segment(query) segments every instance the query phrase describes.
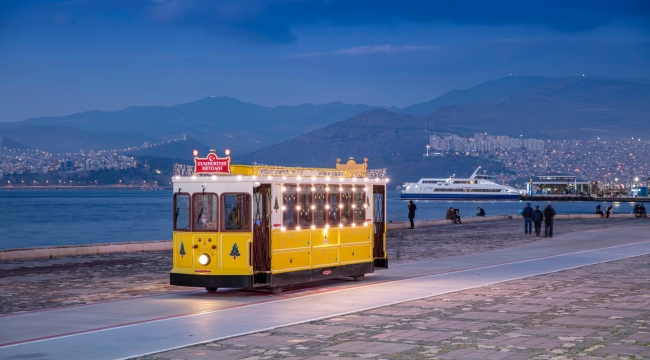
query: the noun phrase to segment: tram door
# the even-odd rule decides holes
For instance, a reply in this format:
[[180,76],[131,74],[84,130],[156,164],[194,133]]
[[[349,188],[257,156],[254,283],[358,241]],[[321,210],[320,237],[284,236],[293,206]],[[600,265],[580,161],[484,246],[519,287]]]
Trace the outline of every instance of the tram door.
[[271,184],[262,184],[254,189],[253,194],[253,220],[254,224],[253,243],[253,270],[262,272],[270,271],[270,244],[271,210]]
[[373,222],[374,240],[373,255],[375,268],[387,268],[388,264],[384,240],[385,226],[385,186],[381,185],[373,185]]

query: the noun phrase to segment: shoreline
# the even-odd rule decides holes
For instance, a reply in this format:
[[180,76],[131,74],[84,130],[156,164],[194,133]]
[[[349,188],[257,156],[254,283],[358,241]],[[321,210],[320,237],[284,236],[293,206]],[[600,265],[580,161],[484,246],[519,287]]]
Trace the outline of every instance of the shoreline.
[[[108,243],[86,244],[59,245],[25,248],[0,249],[0,262],[31,259],[47,259],[74,256],[94,255],[114,253],[126,253],[171,250],[172,246],[172,240],[146,240],[142,241],[118,242]],[[501,215],[481,217],[469,217],[463,218],[463,223],[476,223],[513,220],[517,221],[521,220],[521,215]],[[433,220],[415,220],[416,228],[422,228],[447,225],[453,225],[452,220],[440,219]],[[555,220],[570,220],[601,219],[598,214],[557,214]],[[407,229],[411,226],[409,222],[394,222],[386,224],[387,231]],[[635,219],[635,214],[612,214],[610,218],[615,219]],[[603,221],[608,220],[603,217]]]

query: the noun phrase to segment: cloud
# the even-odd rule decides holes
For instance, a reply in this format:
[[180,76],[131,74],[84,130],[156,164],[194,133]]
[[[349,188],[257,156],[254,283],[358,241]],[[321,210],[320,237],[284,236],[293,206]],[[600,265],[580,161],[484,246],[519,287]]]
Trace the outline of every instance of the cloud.
[[395,46],[388,44],[384,45],[367,45],[337,50],[329,52],[314,52],[310,53],[293,55],[292,58],[311,58],[315,57],[339,55],[354,56],[359,56],[371,54],[382,53],[389,54],[405,52],[434,50],[439,49],[439,47],[433,46]]
[[[61,10],[74,14],[100,12],[115,10],[128,12],[134,19],[202,28],[209,32],[227,36],[243,36],[274,43],[291,43],[297,40],[295,29],[303,25],[348,26],[418,24],[445,22],[460,25],[503,26],[511,25],[538,26],[562,32],[583,32],[609,24],[615,20],[632,21],[647,27],[650,22],[650,0],[574,0],[538,0],[532,1],[510,0],[455,0],[451,1],[411,0],[233,0],[132,0],[98,1],[74,0],[62,1],[8,0],[12,6]],[[0,24],[3,19],[2,5],[0,5]]]

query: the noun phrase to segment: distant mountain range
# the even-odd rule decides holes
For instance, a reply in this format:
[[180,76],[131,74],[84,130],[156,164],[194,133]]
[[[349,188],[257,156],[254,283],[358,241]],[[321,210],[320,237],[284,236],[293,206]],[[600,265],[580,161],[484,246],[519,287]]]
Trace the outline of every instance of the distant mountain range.
[[425,176],[448,176],[454,173],[469,175],[479,165],[490,172],[504,172],[508,171],[500,164],[478,157],[453,156],[433,158],[422,157],[431,133],[423,130],[421,117],[396,113],[383,109],[374,109],[362,113],[352,118],[275,145],[240,156],[233,155],[233,162],[249,164],[255,163],[291,166],[334,167],[337,158],[341,158],[342,162],[346,162],[349,157],[354,157],[357,162],[362,162],[365,157],[369,158],[369,168],[387,168],[389,177],[397,184],[410,179],[415,180],[419,179],[421,174]]
[[[66,116],[34,118],[12,123],[0,123],[0,136],[31,147],[54,152],[71,152],[83,147],[98,149],[111,149],[139,146],[146,141],[177,138],[184,134],[205,148],[213,147],[219,150],[229,148],[239,154],[251,152],[251,156],[277,149],[274,145],[288,141],[292,143],[306,141],[303,135],[324,136],[331,125],[340,124],[348,129],[354,129],[353,119],[369,119],[381,115],[375,126],[385,126],[390,123],[395,130],[408,132],[407,128],[464,134],[479,132],[501,135],[562,139],[579,139],[599,137],[618,138],[633,136],[650,137],[650,84],[644,81],[583,78],[553,78],[522,76],[509,76],[462,90],[454,90],[425,103],[415,104],[404,108],[376,111],[378,107],[360,104],[351,105],[338,102],[320,105],[306,104],[291,106],[268,107],[246,103],[229,97],[212,97],[170,107],[157,106],[133,107],[118,111],[91,111]],[[413,138],[390,137],[383,139],[395,146],[414,146]],[[144,150],[149,155],[156,156],[156,151],[167,152],[172,145]],[[426,142],[425,133],[418,133],[424,143],[417,145],[419,153]],[[329,152],[318,149],[320,157]],[[357,138],[357,143],[365,140]]]

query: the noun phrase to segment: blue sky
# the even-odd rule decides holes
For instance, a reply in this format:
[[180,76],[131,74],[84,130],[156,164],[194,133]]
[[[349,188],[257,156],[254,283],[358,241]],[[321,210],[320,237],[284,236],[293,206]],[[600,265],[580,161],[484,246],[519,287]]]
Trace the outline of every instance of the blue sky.
[[0,121],[15,121],[37,116],[61,115],[88,110],[115,110],[134,105],[173,105],[206,97],[224,95],[267,106],[337,101],[401,107],[431,99],[452,89],[465,88],[507,75],[572,76],[578,75],[650,79],[650,1],[523,1],[519,0],[447,1],[263,1],[139,0],[116,1],[22,1],[0,1]]

